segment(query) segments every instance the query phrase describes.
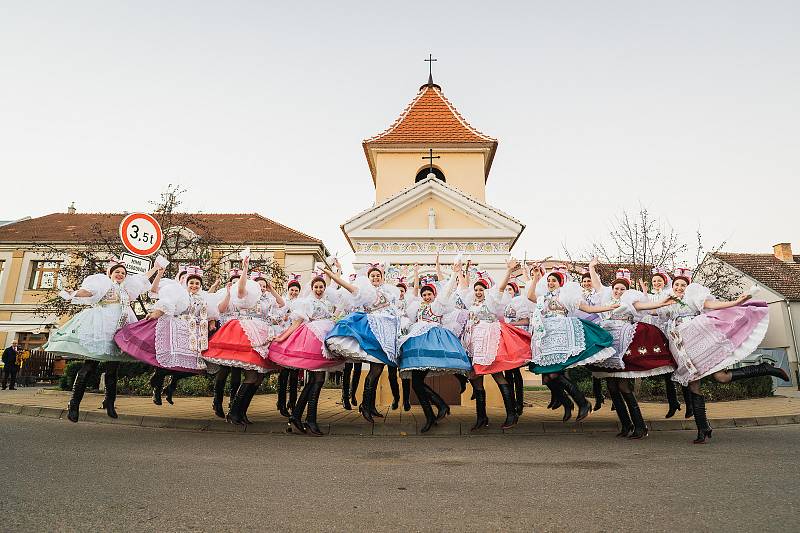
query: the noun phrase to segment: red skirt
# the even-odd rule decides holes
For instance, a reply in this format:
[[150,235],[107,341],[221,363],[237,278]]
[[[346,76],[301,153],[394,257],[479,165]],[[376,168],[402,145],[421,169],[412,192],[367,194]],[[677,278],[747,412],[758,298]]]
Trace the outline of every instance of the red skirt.
[[257,351],[253,349],[252,344],[242,328],[238,320],[230,320],[216,332],[209,342],[208,349],[202,353],[202,359],[223,366],[243,368],[249,370],[255,370],[263,373],[280,369],[281,368],[260,355]]
[[531,350],[531,334],[520,328],[501,322],[500,325],[501,329],[500,340],[497,354],[494,361],[489,365],[485,365],[473,364],[473,370],[475,375],[485,375],[519,368],[530,362],[532,357]]

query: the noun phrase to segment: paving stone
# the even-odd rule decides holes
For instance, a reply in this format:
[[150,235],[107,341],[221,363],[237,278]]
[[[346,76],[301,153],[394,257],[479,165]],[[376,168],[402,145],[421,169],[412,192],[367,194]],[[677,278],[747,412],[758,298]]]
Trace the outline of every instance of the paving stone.
[[758,425],[757,421],[755,417],[746,417],[742,418],[736,418],[734,419],[736,427],[749,427]]
[[47,407],[43,407],[39,413],[39,417],[50,418],[55,419],[59,419],[66,416],[66,409]]

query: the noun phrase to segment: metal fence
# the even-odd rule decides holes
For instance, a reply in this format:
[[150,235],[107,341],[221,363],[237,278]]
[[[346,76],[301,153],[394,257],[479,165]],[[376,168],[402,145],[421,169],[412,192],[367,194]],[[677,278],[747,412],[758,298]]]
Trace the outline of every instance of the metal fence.
[[60,356],[41,350],[32,350],[29,358],[25,359],[18,373],[18,377],[21,381],[46,380],[53,380],[59,377],[53,370],[56,365],[56,361],[61,360]]

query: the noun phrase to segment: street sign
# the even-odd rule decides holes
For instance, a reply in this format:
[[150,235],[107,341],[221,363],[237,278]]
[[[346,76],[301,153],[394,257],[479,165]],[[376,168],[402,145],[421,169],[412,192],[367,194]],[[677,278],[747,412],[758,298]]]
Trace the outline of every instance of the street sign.
[[143,256],[148,256],[153,254],[160,248],[163,236],[161,228],[159,224],[151,215],[143,213],[134,213],[126,216],[122,221],[119,229],[120,237],[126,249],[134,255]]
[[122,253],[121,259],[125,264],[126,269],[129,274],[145,274],[150,270],[152,263],[150,259],[145,257],[142,257],[127,253]]

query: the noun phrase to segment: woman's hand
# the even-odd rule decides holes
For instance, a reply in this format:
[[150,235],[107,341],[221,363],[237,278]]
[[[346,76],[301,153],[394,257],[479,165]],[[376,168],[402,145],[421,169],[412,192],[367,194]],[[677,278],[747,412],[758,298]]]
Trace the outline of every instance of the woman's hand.
[[741,294],[736,300],[737,305],[743,304],[752,298],[752,294],[748,292],[744,292],[746,293]]
[[507,269],[509,273],[511,273],[518,268],[519,268],[520,264],[519,263],[516,259],[512,258],[507,262]]
[[164,315],[164,312],[160,310],[156,309],[147,314],[145,318],[147,320],[152,320],[157,319],[163,315]]

